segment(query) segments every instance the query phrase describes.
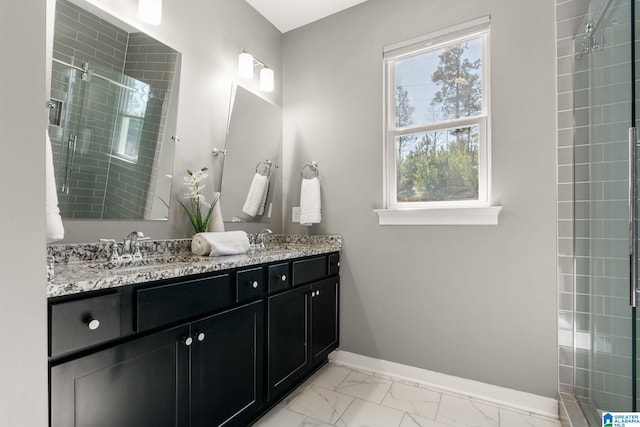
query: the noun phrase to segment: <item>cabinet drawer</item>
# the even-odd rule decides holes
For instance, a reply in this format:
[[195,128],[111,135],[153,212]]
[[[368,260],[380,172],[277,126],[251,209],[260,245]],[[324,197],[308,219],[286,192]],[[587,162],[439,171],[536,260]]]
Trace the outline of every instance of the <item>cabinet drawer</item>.
[[340,268],[340,255],[337,253],[333,253],[335,254],[330,254],[328,258],[329,266],[329,272],[328,270],[329,275],[334,275],[339,274]]
[[265,288],[262,267],[248,270],[239,271],[237,274],[236,284],[237,300],[239,302],[260,298],[264,294]]
[[208,313],[232,304],[234,301],[228,273],[218,276],[192,280],[143,289],[135,290],[136,312],[136,331],[140,332],[170,323]]
[[289,288],[290,284],[289,263],[284,263],[282,264],[272,265],[268,267],[268,289],[270,293],[273,292]]
[[317,257],[293,262],[293,286],[313,281],[323,278],[327,276],[327,257],[324,256]]
[[53,303],[50,307],[50,343],[49,354],[51,357],[77,350],[116,338],[120,337],[120,293],[111,294],[60,303]]

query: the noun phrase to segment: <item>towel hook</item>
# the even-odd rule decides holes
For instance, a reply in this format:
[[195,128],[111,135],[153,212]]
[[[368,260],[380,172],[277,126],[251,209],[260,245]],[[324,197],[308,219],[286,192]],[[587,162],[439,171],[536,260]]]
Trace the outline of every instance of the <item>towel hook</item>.
[[[273,163],[271,160],[267,159],[268,160],[260,161],[256,166],[256,173],[260,173],[260,175],[265,176],[269,176],[271,171],[271,167]],[[265,166],[265,167],[262,172],[263,173],[259,172],[261,166]]]
[[301,171],[301,175],[303,178],[305,177],[304,173],[307,168],[314,174],[313,177],[318,177],[319,175],[318,165],[316,161],[311,161],[303,166]]

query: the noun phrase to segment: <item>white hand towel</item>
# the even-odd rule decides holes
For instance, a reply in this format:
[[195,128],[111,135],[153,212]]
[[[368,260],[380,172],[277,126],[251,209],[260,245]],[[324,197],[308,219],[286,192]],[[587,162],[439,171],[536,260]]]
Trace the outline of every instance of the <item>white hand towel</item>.
[[46,135],[46,150],[45,159],[46,163],[45,167],[46,179],[46,200],[45,205],[46,227],[47,242],[64,239],[64,229],[58,205],[58,200],[55,179],[52,150],[50,138],[47,130]]
[[224,232],[225,230],[224,223],[221,211],[221,207],[220,194],[219,192],[215,192],[213,196],[213,200],[217,200],[216,204],[213,209],[212,213],[212,217],[209,224],[208,231],[211,232]]
[[302,179],[300,201],[300,224],[303,225],[309,226],[315,223],[321,223],[321,204],[320,183],[319,178],[315,177],[310,179]]
[[259,216],[263,215],[265,211],[265,207],[268,194],[269,184],[269,177],[267,177],[267,180],[264,192],[263,193],[263,197],[257,213]]
[[263,205],[263,199],[265,199],[268,188],[268,177],[256,173],[253,178],[252,182],[250,186],[246,200],[242,210],[246,214],[253,217],[258,214],[261,204]]
[[248,236],[245,231],[231,231],[227,232],[214,232],[198,233],[193,237],[191,247],[193,253],[201,256],[205,255],[214,256],[233,255],[246,253],[250,247]]

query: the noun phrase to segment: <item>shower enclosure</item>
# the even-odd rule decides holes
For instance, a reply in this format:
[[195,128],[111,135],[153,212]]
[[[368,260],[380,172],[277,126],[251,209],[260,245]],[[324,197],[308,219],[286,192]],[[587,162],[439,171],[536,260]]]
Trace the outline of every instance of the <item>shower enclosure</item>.
[[601,426],[602,412],[632,412],[638,409],[637,380],[637,322],[636,318],[637,292],[637,175],[636,114],[635,11],[638,5],[632,0],[591,0],[587,14],[574,38],[573,49],[573,96],[574,112],[573,207],[574,299],[573,303],[574,393],[590,426]]
[[48,131],[51,142],[60,211],[64,219],[118,220],[167,219],[171,187],[175,133],[181,57],[180,53],[150,36],[133,28],[88,2],[57,0],[53,35],[49,124]]

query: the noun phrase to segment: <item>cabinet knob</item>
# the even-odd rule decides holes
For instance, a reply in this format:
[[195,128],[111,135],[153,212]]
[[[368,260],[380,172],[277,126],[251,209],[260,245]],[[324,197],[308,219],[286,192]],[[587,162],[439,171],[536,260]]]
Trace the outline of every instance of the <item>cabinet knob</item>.
[[197,335],[197,340],[201,342],[204,341],[205,338],[205,334],[203,332],[199,332]]
[[336,266],[339,267],[340,267],[340,262],[337,262]]
[[99,320],[91,318],[87,322],[87,326],[91,331],[96,330],[99,328],[100,324]]
[[186,346],[190,346],[193,342],[193,339],[190,337],[183,337],[182,341]]
[[316,291],[316,296],[319,296],[320,295],[320,291],[318,291],[320,290]]
[[281,277],[281,279],[284,283],[287,279],[287,276],[283,274]]
[[312,298],[315,297],[316,294],[315,291],[312,291],[311,296]]
[[252,281],[251,284],[252,288],[256,289],[257,288],[258,288],[259,283],[257,282],[259,281]]

